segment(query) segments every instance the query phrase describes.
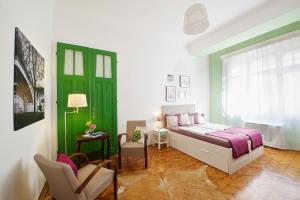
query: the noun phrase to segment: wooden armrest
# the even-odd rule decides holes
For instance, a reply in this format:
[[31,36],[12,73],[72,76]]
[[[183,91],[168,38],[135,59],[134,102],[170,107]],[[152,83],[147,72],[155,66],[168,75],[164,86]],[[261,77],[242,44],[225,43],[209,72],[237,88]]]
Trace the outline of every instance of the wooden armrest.
[[147,149],[147,146],[148,134],[144,134],[144,148]]
[[86,154],[82,153],[74,153],[70,156],[68,157],[71,159],[73,159],[75,157],[84,157],[87,164],[88,162],[89,164],[89,160]]
[[147,141],[148,137],[148,133],[144,133],[144,140]]
[[89,175],[76,190],[75,192],[76,194],[80,194],[86,186],[90,181],[103,166],[109,163],[113,162],[113,160],[103,160],[103,161],[96,166],[96,167]]
[[122,134],[118,134],[118,140],[120,143],[122,136],[126,135],[127,136],[129,134],[125,133],[120,133]]

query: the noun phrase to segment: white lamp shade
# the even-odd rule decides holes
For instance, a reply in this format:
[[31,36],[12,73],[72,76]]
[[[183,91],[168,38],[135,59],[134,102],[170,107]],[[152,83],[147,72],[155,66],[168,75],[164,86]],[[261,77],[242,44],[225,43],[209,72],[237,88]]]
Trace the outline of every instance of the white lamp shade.
[[206,9],[204,5],[200,4],[195,4],[191,6],[186,10],[184,18],[184,33],[190,35],[194,35],[199,34],[205,31],[209,27],[209,23]]
[[77,108],[82,107],[87,107],[87,103],[86,96],[85,94],[69,94],[68,97],[68,107],[73,107]]

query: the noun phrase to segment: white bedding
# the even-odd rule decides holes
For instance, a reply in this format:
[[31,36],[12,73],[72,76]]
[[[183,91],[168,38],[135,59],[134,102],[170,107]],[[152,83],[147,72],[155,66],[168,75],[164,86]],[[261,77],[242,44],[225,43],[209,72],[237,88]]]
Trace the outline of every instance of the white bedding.
[[199,135],[205,135],[207,133],[211,132],[215,132],[216,130],[203,127],[199,125],[195,125],[191,126],[183,126],[178,129],[181,130],[186,131],[188,132]]
[[200,124],[199,125],[199,126],[204,128],[216,130],[223,130],[234,127],[232,126],[222,124],[208,123],[202,123]]
[[177,129],[192,133],[198,135],[204,135],[207,137],[222,141],[227,142],[227,140],[222,138],[217,137],[205,134],[207,133],[214,132],[219,130],[223,130],[231,127],[233,126],[219,124],[209,123],[200,123],[202,124],[197,124],[190,126],[181,126]]

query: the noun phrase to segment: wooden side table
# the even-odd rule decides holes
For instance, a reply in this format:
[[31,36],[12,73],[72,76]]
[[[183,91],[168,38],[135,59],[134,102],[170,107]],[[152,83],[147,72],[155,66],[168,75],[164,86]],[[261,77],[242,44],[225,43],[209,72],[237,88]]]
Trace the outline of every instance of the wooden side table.
[[169,147],[169,134],[167,129],[154,129],[153,131],[153,135],[152,139],[153,145],[153,147],[156,142],[158,145],[158,150],[159,148],[160,150],[161,144],[167,144],[167,147]]
[[[107,144],[107,159],[110,159],[110,137],[108,133],[105,133],[99,136],[91,138],[90,137],[86,137],[82,136],[86,133],[81,133],[76,137],[77,149],[77,153],[80,153],[80,147],[81,143],[87,142],[98,141],[104,141],[102,142],[101,153],[101,158],[104,159],[105,159],[105,155],[104,150],[105,140]],[[109,164],[108,163],[108,168],[110,168]],[[80,161],[79,162],[80,164]]]

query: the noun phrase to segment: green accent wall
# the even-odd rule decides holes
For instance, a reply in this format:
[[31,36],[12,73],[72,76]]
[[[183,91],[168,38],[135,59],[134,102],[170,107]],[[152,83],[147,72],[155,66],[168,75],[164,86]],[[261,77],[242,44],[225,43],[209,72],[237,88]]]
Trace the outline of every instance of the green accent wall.
[[260,43],[273,38],[292,32],[300,29],[300,21],[292,23],[277,29],[271,31],[253,38],[237,44],[214,53],[209,55],[209,77],[210,99],[210,121],[216,123],[223,123],[222,110],[222,63],[221,56],[250,46],[255,44]]

